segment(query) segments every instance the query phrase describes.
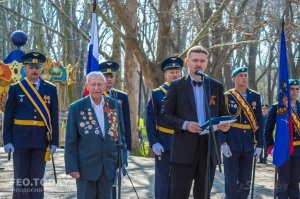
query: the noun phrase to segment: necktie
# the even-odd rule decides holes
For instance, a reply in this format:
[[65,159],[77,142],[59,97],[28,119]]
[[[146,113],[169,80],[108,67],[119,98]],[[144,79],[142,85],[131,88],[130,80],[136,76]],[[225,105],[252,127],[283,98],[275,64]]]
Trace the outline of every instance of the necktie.
[[37,89],[37,85],[34,83],[35,84],[31,84],[33,85],[35,89]]
[[192,82],[193,86],[196,86],[201,87],[202,86],[202,82],[200,80],[199,82],[194,80]]

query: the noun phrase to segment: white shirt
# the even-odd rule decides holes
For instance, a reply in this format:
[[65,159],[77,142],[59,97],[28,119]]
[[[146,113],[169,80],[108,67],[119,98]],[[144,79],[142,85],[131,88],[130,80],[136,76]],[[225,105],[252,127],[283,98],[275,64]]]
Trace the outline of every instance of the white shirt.
[[194,86],[192,83],[193,79],[194,81],[197,81],[190,76],[192,81],[191,82],[193,89],[195,101],[196,107],[197,111],[196,109],[197,114],[198,122],[201,126],[202,125],[206,122],[206,115],[204,99],[205,100],[203,85],[199,87],[200,86]]
[[99,105],[95,104],[95,103],[92,98],[90,95],[90,97],[91,103],[96,115],[98,122],[100,126],[103,137],[105,137],[105,129],[104,112],[104,98],[103,96]]
[[38,90],[40,86],[40,78],[38,78],[38,79],[34,84],[36,85],[35,89],[36,87],[36,90]]
[[[200,125],[204,124],[206,121],[205,102],[204,104],[205,101],[204,91],[203,85],[199,87],[198,86],[194,86],[192,83],[193,79],[195,81],[190,75],[191,79],[191,84],[192,84],[195,101],[196,106],[196,110],[197,114],[198,122]],[[183,130],[187,130],[187,122],[189,121],[185,121],[182,127]]]

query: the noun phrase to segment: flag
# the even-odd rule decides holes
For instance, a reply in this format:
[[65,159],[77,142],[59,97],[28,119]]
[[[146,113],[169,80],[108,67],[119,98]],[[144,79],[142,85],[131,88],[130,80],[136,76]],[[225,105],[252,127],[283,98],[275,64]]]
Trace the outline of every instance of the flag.
[[276,125],[275,141],[274,145],[273,160],[273,164],[276,166],[280,166],[286,162],[289,158],[289,157],[293,152],[293,140],[291,136],[293,135],[293,129],[291,114],[290,94],[289,90],[288,79],[289,79],[288,72],[287,56],[285,40],[285,35],[284,30],[281,31],[280,46],[280,52],[279,69],[278,90],[278,94],[277,98],[278,102],[277,108]]
[[98,49],[98,37],[97,22],[97,18],[96,13],[93,12],[92,14],[92,18],[91,35],[91,39],[89,44],[88,55],[88,59],[87,63],[86,74],[87,74],[92,71],[98,71],[99,69],[98,63],[99,65],[98,56],[99,56]]
[[[95,12],[93,12],[92,15],[91,35],[91,37],[88,50],[88,57],[87,61],[86,74],[90,73],[92,71],[99,71],[99,63],[98,58],[99,54],[98,49],[98,39],[97,20],[97,16]],[[84,89],[83,96],[87,96],[88,95],[88,91],[86,87]]]

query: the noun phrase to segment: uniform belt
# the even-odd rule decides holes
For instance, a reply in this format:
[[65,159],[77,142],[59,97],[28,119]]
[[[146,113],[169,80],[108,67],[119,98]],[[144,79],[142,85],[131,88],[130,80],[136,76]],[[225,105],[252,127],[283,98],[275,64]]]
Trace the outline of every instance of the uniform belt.
[[245,124],[235,123],[231,123],[230,126],[235,128],[244,129],[251,129],[251,125],[249,124]]
[[293,144],[295,146],[299,146],[300,145],[300,141],[294,141]]
[[28,120],[24,120],[14,119],[14,124],[18,125],[22,125],[35,126],[46,126],[44,122],[44,121]]
[[160,131],[164,133],[170,134],[174,134],[174,130],[173,129],[169,129],[158,125],[156,125],[156,130]]

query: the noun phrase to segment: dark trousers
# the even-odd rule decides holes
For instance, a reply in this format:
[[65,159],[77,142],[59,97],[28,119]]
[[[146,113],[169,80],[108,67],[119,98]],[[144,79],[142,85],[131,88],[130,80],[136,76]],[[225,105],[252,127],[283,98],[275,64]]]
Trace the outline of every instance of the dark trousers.
[[[207,140],[204,136],[200,136],[198,142],[196,149],[195,157],[194,161],[190,164],[186,164],[172,163],[171,166],[171,199],[188,199],[193,180],[194,180],[193,195],[195,199],[207,199],[206,195],[207,191],[207,179],[208,175],[207,168]],[[213,183],[216,166],[210,161],[210,178],[209,195]]]
[[44,176],[46,163],[44,159],[45,153],[45,149],[15,149],[13,156],[14,170],[14,182],[13,195],[13,199],[40,199],[44,198],[43,178]]
[[289,160],[287,161],[281,166],[277,168],[278,174],[278,180],[276,186],[276,194],[278,198],[279,199],[299,199],[300,197],[299,191],[300,173],[300,157],[298,156],[291,156]]
[[158,156],[155,156],[155,199],[169,199],[170,197],[170,151],[166,151],[162,153],[161,159],[158,159]]
[[226,199],[247,199],[250,191],[251,179],[253,159],[253,152],[247,153],[238,152],[232,151],[232,156],[228,158],[224,156],[223,157],[224,166],[225,184],[225,189]]
[[97,181],[92,181],[81,179],[76,180],[77,190],[77,199],[110,199],[112,198],[112,194],[113,180],[109,180],[106,175],[103,169],[102,173]]

